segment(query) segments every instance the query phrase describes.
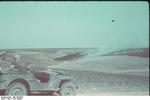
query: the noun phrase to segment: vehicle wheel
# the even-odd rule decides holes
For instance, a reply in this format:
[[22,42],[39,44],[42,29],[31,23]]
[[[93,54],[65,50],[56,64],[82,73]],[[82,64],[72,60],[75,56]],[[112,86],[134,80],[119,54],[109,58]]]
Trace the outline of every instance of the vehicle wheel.
[[72,85],[74,84],[70,82],[67,82],[63,83],[59,91],[59,94],[62,96],[75,96],[76,94],[76,90],[74,85]]
[[14,82],[16,83],[11,83],[13,84],[9,85],[5,92],[5,95],[27,95],[28,91],[27,93],[27,89],[25,85],[21,83],[17,82]]

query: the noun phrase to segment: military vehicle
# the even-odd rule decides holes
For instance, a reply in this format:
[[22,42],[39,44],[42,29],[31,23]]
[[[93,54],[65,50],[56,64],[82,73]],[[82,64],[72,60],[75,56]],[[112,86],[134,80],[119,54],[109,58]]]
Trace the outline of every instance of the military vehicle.
[[18,67],[8,68],[4,68],[6,67],[1,64],[2,60],[0,63],[0,91],[4,91],[4,95],[28,95],[34,93],[48,93],[52,95],[57,93],[59,95],[63,96],[76,95],[76,93],[77,85],[76,87],[73,83],[73,76],[70,74],[66,74],[63,72],[59,70],[54,69],[40,70],[33,70],[30,65],[31,64],[26,64],[26,66],[24,66],[24,70],[20,70]]

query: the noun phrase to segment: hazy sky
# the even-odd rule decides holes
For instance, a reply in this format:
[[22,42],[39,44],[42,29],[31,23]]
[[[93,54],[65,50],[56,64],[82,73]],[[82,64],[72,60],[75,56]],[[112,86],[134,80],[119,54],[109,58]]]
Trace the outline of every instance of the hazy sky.
[[[7,48],[65,48],[80,47],[92,47],[127,48],[132,48],[149,47],[149,7],[147,2],[0,2],[0,49]],[[114,22],[111,21],[114,20]]]

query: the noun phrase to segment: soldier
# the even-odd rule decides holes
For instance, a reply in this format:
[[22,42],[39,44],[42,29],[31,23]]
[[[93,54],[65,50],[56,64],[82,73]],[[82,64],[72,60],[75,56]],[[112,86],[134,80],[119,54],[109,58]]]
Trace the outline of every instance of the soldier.
[[0,61],[1,61],[5,60],[7,53],[5,52],[0,52]]
[[[15,54],[14,59],[10,67],[11,68],[13,68],[19,70],[20,72],[24,72],[28,70],[29,69],[25,66],[28,65],[20,60],[20,55],[16,55]],[[29,67],[30,67],[30,66],[29,65]]]

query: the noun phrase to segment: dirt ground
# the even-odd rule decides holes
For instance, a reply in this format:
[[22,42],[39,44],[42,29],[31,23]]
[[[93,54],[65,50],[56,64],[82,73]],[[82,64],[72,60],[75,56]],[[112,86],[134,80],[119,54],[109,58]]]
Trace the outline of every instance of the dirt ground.
[[91,60],[87,59],[83,59],[80,61],[72,62],[61,64],[61,66],[58,65],[54,67],[68,72],[72,74],[75,78],[75,83],[79,86],[78,95],[149,95],[149,63],[148,58],[142,58],[126,56],[125,57],[123,56],[106,56],[108,57],[92,58],[94,59],[93,61],[90,57]]
[[[68,72],[66,73],[71,73],[74,77],[74,82],[79,88],[77,91],[77,95],[82,96],[90,96],[117,95],[149,95],[149,48],[145,48],[147,49],[127,50],[119,51],[100,56],[101,55],[91,56],[87,56],[83,55],[88,50],[90,49],[74,49],[76,50],[70,49],[64,49],[60,50],[56,49],[50,51],[46,49],[42,50],[38,50],[16,51],[10,53],[13,54],[22,54],[24,57],[24,61],[30,61],[35,64],[39,66],[37,67],[45,66],[51,68],[58,69]],[[37,94],[40,95],[49,95],[47,94]],[[8,50],[9,52],[12,50]],[[82,55],[80,55],[81,52]],[[38,66],[33,66],[36,67]]]

